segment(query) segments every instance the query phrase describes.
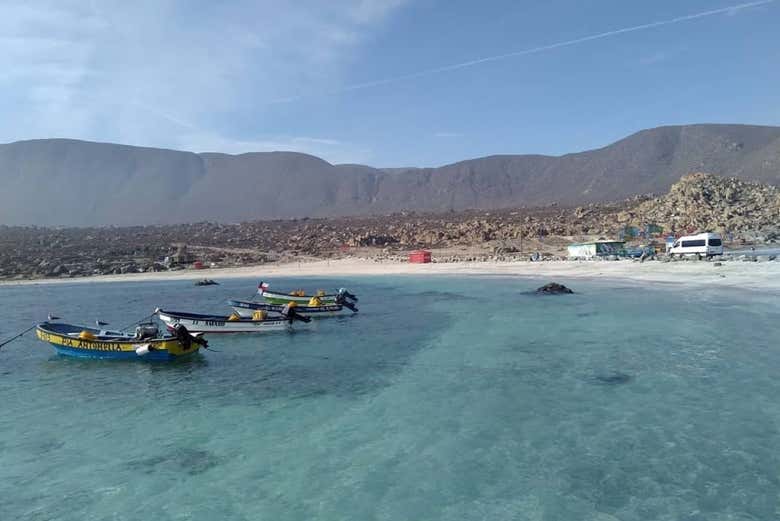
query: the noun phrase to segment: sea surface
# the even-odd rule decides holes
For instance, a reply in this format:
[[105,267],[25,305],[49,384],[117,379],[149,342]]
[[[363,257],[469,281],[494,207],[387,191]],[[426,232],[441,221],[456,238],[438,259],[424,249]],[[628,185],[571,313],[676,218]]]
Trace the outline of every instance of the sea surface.
[[[691,520],[780,520],[780,295],[696,287],[560,280],[578,293],[565,296],[536,296],[531,291],[546,281],[514,277],[403,277],[273,280],[272,288],[334,289],[343,286],[360,296],[359,315],[318,321],[306,330],[251,336],[213,336],[211,349],[183,363],[156,363],[76,360],[58,356],[31,333],[0,350],[0,520],[523,520]],[[230,280],[217,287],[194,287],[191,282],[86,283],[55,285],[0,286],[0,338],[6,338],[53,313],[72,323],[92,323],[99,318],[121,328],[160,307],[193,312],[227,312],[226,297],[251,297],[257,280]]]

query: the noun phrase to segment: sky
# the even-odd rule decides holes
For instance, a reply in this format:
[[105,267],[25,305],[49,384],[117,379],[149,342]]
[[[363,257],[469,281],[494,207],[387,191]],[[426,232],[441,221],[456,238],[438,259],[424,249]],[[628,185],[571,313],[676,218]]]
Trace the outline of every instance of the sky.
[[435,166],[484,155],[533,153],[559,155],[604,146],[639,130],[662,125],[715,122],[780,125],[780,0],[650,0],[545,0],[319,0],[273,1],[147,0],[0,0],[0,142],[59,137],[206,152],[243,153],[253,151],[290,150],[313,154],[335,163],[362,163],[380,167]]

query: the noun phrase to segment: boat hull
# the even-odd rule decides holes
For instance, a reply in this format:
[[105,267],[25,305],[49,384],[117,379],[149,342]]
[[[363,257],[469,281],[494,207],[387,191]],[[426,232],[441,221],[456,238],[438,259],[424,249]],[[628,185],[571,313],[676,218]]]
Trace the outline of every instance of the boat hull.
[[179,313],[160,311],[157,316],[170,330],[177,324],[182,324],[192,333],[224,334],[229,333],[258,333],[289,330],[293,328],[286,319],[278,318],[259,320],[246,319],[236,320],[228,320],[228,317]]
[[[190,356],[198,351],[200,346],[192,342],[187,349],[175,338],[144,340],[136,340],[129,337],[106,339],[85,339],[73,335],[80,331],[87,331],[94,335],[100,331],[77,326],[59,325],[54,325],[54,330],[46,325],[41,325],[36,329],[36,334],[39,339],[50,344],[59,355],[81,358],[160,361],[170,361]],[[144,348],[144,354],[139,354],[139,348]],[[73,328],[69,332],[66,328]]]
[[99,351],[75,348],[68,347],[56,344],[51,344],[54,348],[57,354],[59,355],[77,358],[100,359],[135,360],[158,361],[172,361],[182,357],[172,355],[167,351],[152,351],[142,356],[138,355],[135,351]]
[[[276,313],[281,313],[285,305],[279,304],[234,300],[229,300],[228,303],[241,317],[248,318],[252,318],[255,311],[264,311]],[[334,303],[313,307],[300,305],[296,305],[295,309],[297,313],[313,318],[326,317],[331,317],[343,314],[348,310],[343,306]]]

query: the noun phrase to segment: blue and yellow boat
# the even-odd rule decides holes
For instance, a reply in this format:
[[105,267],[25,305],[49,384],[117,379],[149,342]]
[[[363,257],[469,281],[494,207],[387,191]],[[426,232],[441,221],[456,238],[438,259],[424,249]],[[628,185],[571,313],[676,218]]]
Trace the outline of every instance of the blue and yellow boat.
[[60,323],[43,322],[36,327],[36,334],[39,339],[52,345],[59,355],[86,358],[164,361],[170,361],[189,356],[197,352],[201,346],[206,346],[207,342],[195,335],[191,335],[183,326],[175,330],[173,335],[159,336],[157,326],[144,326],[137,328],[135,334],[113,331],[107,331],[83,326]]

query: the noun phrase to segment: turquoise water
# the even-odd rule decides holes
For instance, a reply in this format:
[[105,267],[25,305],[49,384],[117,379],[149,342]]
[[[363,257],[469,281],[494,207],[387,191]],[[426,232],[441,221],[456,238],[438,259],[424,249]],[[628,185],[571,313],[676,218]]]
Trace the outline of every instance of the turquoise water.
[[[578,295],[539,297],[525,293],[544,282],[518,278],[380,277],[306,282],[305,288],[345,286],[361,296],[359,316],[319,321],[311,331],[211,338],[212,351],[176,364],[73,360],[56,356],[51,347],[28,336],[0,350],[0,520],[375,520],[767,520],[780,518],[780,300],[776,294],[568,281]],[[224,298],[251,296],[256,280],[236,280],[204,289],[182,282],[0,287],[3,339],[50,312],[72,321],[102,319],[121,327],[159,306],[205,312],[225,310]],[[300,286],[299,281],[274,280],[274,287]]]

